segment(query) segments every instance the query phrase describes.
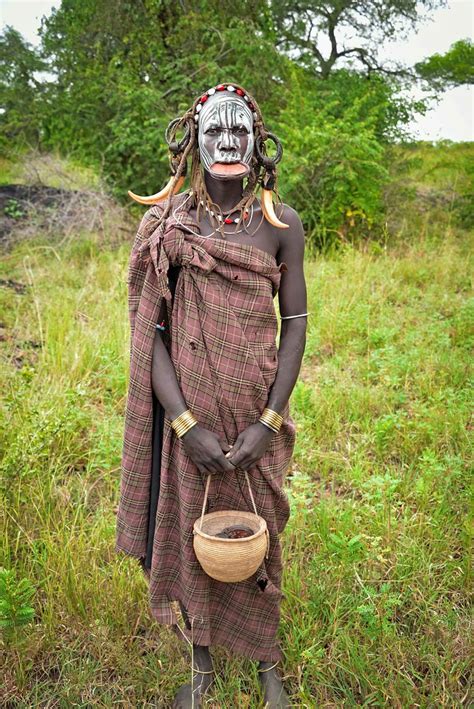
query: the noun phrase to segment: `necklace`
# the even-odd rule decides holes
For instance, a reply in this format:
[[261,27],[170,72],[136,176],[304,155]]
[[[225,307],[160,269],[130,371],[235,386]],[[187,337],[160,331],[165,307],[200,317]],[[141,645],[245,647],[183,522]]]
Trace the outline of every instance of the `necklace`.
[[[188,225],[184,225],[180,220],[178,216],[178,206],[173,210],[172,215],[176,220],[179,225],[184,227],[195,236],[200,236],[205,238],[209,238],[216,234],[218,230],[214,229],[211,233],[207,235],[203,235],[192,230]],[[254,210],[253,203],[250,208],[250,218],[244,229],[240,229],[235,231],[219,231],[220,234],[224,234],[231,235],[240,233],[248,228],[253,220]],[[180,207],[181,210],[187,203],[194,193],[191,189],[186,199],[182,203]],[[254,232],[250,235],[253,236],[256,232],[260,225],[258,225]],[[209,210],[204,204],[206,211]],[[261,223],[263,220],[263,214],[262,217]]]
[[[223,213],[227,215],[226,217],[221,216],[221,215],[216,213],[212,210],[205,204],[203,200],[200,200],[200,203],[211,216],[215,216],[220,222],[224,221],[225,224],[239,223],[239,216],[233,219],[229,217],[229,214],[233,214],[232,213],[237,210],[233,210]],[[244,214],[244,219],[248,219],[248,210]],[[252,216],[253,214],[253,204],[252,206]]]

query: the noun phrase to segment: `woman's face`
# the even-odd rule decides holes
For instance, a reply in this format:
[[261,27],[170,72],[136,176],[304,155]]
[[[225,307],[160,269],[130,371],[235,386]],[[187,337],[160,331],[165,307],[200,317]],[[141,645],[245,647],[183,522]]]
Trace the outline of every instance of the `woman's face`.
[[206,171],[217,179],[231,179],[242,178],[249,173],[254,147],[253,122],[253,115],[245,100],[236,95],[220,94],[214,94],[204,103],[199,115],[198,139],[201,161]]

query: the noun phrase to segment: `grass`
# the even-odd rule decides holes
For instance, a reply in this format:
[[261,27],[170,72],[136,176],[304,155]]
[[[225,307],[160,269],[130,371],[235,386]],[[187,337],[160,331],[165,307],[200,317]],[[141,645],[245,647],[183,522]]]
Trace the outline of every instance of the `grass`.
[[13,183],[26,185],[35,184],[40,184],[55,188],[65,188],[73,190],[89,190],[101,187],[99,177],[92,169],[84,167],[71,159],[66,158],[57,153],[43,153],[33,149],[26,151],[19,151],[9,157],[2,155],[0,159],[0,185]]
[[[469,694],[470,595],[472,556],[470,517],[470,368],[474,326],[469,233],[446,223],[443,232],[417,234],[390,247],[347,248],[306,263],[310,317],[304,364],[292,397],[292,413],[299,433],[288,481],[292,515],[283,536],[285,567],[280,635],[285,655],[286,684],[297,707],[368,706],[467,706]],[[34,608],[35,618],[4,635],[2,703],[10,707],[128,707],[167,706],[180,685],[188,679],[189,652],[170,630],[149,620],[146,583],[134,560],[114,554],[114,537],[128,360],[128,325],[126,307],[126,271],[129,243],[111,251],[92,234],[85,234],[54,247],[48,239],[22,242],[3,259],[0,278],[14,280],[2,288],[2,436],[4,443],[2,565],[10,570],[11,604]],[[260,707],[256,664],[217,648],[213,652],[218,678],[209,707]],[[30,581],[34,595],[21,601],[20,580]]]

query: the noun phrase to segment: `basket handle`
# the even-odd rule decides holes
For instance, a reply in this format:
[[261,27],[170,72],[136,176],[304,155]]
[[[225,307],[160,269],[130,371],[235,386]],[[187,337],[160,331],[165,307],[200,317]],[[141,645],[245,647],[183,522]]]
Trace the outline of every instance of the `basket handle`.
[[[201,516],[200,521],[200,530],[202,531],[203,518],[205,513],[205,511],[212,474],[209,474],[207,478],[203,503]],[[255,502],[250,483],[247,470],[244,470],[247,482],[252,503],[254,510],[256,516],[259,516],[257,511]]]

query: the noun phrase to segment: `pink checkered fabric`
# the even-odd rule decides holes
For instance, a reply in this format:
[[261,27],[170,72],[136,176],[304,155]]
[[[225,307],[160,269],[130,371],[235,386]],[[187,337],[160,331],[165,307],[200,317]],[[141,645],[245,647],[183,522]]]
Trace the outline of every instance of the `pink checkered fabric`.
[[[240,432],[257,421],[264,409],[278,368],[277,320],[273,302],[285,265],[260,248],[214,236],[200,236],[198,226],[182,206],[182,194],[173,199],[178,211],[161,226],[156,225],[162,207],[152,206],[143,217],[132,250],[129,268],[129,308],[131,332],[130,377],[126,408],[116,549],[139,558],[146,555],[152,454],[152,398],[151,371],[153,344],[162,301],[166,301],[169,326],[169,351],[185,401],[200,423],[232,445]],[[274,434],[265,455],[248,472],[258,512],[266,520],[270,535],[270,555],[250,579],[232,584],[213,580],[202,569],[193,551],[193,523],[201,515],[206,478],[186,454],[167,417],[164,423],[160,486],[149,588],[150,609],[156,621],[176,627],[178,620],[175,610],[178,599],[185,605],[193,625],[192,632],[184,628],[185,635],[195,643],[208,646],[219,645],[253,659],[272,661],[283,659],[277,638],[280,615],[282,565],[280,536],[291,514],[284,482],[295,444],[295,426],[287,405],[281,413],[284,421],[279,432]],[[237,468],[234,472],[212,476],[209,497],[213,511],[229,509],[253,511],[244,472]],[[168,287],[168,267],[181,265],[173,300]],[[185,230],[188,225],[197,235]]]

